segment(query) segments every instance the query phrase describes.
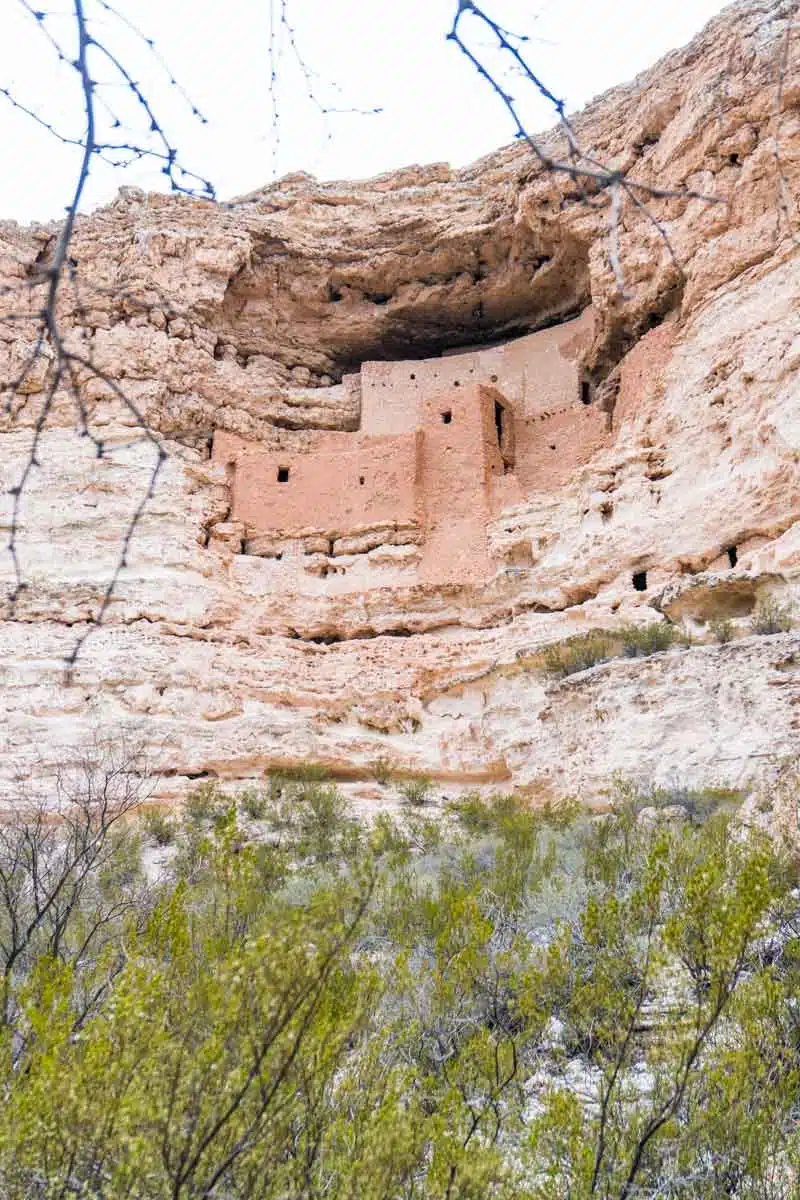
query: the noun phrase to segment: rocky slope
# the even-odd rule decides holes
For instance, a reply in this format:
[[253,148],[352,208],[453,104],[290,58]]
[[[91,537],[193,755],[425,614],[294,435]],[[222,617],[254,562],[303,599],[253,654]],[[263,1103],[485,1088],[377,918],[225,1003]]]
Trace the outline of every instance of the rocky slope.
[[[544,173],[521,145],[462,169],[412,167],[368,182],[325,184],[297,175],[226,206],[123,189],[114,204],[80,220],[72,251],[80,289],[70,291],[61,316],[71,342],[145,414],[169,452],[103,623],[85,642],[75,672],[65,681],[64,660],[97,613],[131,515],[146,492],[156,452],[112,389],[88,368],[75,381],[106,455],[76,435],[73,397],[57,396],[20,509],[19,554],[27,586],[16,605],[0,603],[0,792],[10,797],[20,773],[48,783],[64,751],[97,727],[135,726],[148,743],[166,795],[197,777],[259,778],[270,766],[312,756],[346,780],[368,779],[376,758],[459,785],[506,781],[540,794],[600,796],[615,772],[731,784],[750,778],[800,747],[800,628],[766,637],[752,634],[747,619],[765,596],[785,605],[800,597],[800,40],[791,0],[752,0],[731,6],[686,48],[594,102],[573,122],[583,148],[644,184],[697,191],[716,199],[624,200],[619,228],[610,229],[608,198],[587,199],[570,179]],[[341,379],[368,360],[421,358],[507,339],[573,316],[593,305],[595,333],[582,365],[608,415],[611,436],[562,488],[541,491],[502,513],[487,531],[496,572],[490,582],[265,594],[259,564],[225,537],[231,501],[224,470],[210,462],[211,440],[220,429],[301,454],[315,431],[358,428],[357,400]],[[540,650],[575,633],[661,619],[684,622],[698,641],[648,659],[613,660],[559,682],[542,672]],[[8,535],[12,498],[46,394],[46,363],[39,363],[0,428],[0,531]],[[48,261],[54,230],[0,225],[2,304],[18,315],[31,265]],[[33,325],[17,319],[2,323],[0,371],[12,379],[28,353]],[[722,647],[707,638],[712,618],[733,618],[739,636]],[[13,586],[10,556],[0,558],[2,596]],[[543,138],[551,153],[564,153],[558,131]],[[646,571],[646,592],[631,586]]]

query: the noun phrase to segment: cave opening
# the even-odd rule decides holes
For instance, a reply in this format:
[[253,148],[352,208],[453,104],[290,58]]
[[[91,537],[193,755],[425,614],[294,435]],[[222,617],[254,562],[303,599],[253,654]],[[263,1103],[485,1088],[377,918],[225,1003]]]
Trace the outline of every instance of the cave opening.
[[[328,373],[337,380],[344,374],[358,373],[364,362],[422,361],[504,346],[526,336],[577,319],[590,301],[589,295],[583,293],[544,317],[536,312],[534,306],[520,303],[522,311],[483,312],[469,321],[460,314],[445,312],[435,314],[408,312],[401,306],[396,312],[387,314],[385,322],[374,333],[337,347],[329,347],[330,360]],[[363,299],[374,305],[392,309],[393,295],[363,292]],[[336,288],[337,296],[345,290]]]
[[581,381],[580,394],[581,403],[585,406],[589,406],[592,402],[592,390],[591,383],[588,379],[584,379]]
[[288,467],[278,467],[277,474],[277,482],[280,484],[284,484],[289,482],[290,471]]
[[730,566],[732,568],[736,567],[738,560],[738,552],[736,546],[729,546],[726,550]]
[[441,415],[442,422],[445,424],[450,424],[452,421],[452,411],[448,409],[442,412]]
[[640,571],[633,574],[632,579],[633,588],[641,593],[647,590],[647,575],[646,571]]

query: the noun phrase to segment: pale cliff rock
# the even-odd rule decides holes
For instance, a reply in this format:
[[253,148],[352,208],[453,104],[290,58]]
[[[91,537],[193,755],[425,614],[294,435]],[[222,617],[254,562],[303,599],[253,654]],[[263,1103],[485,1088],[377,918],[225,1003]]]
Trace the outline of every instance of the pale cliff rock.
[[[537,794],[600,797],[616,771],[691,782],[741,782],[800,749],[800,629],[765,638],[748,635],[747,619],[761,597],[800,602],[800,51],[793,39],[778,103],[777,70],[794,6],[786,0],[751,0],[724,11],[686,48],[595,101],[574,120],[582,145],[643,183],[702,191],[721,201],[668,199],[626,208],[619,238],[625,293],[609,263],[608,206],[586,206],[572,180],[544,175],[522,146],[503,150],[462,171],[414,167],[362,183],[325,183],[297,175],[227,205],[123,190],[114,204],[80,220],[73,252],[81,282],[81,309],[64,293],[63,320],[70,340],[119,385],[164,438],[169,457],[133,540],[102,627],[90,633],[67,686],[63,662],[98,611],[130,519],[148,485],[156,451],[109,388],[86,370],[77,381],[105,455],[76,437],[73,400],[59,395],[22,502],[18,543],[26,587],[12,609],[10,557],[0,556],[0,793],[12,794],[18,771],[47,779],[62,753],[96,725],[134,724],[149,744],[169,794],[189,777],[258,778],[274,764],[312,756],[344,779],[363,777],[377,758],[454,783],[513,783]],[[592,304],[595,324],[581,364],[609,418],[605,440],[556,488],[541,486],[488,522],[489,577],[398,584],[397,571],[415,568],[422,552],[414,529],[340,530],[333,546],[311,528],[297,542],[305,567],[289,591],[276,573],[284,543],[251,535],[232,512],[230,480],[208,452],[220,430],[286,453],[305,453],[320,431],[355,432],[362,412],[357,372],[366,360],[418,359],[510,338],[573,316]],[[737,641],[672,649],[651,659],[612,661],[558,683],[544,675],[536,656],[548,644],[587,630],[663,616],[703,636],[714,616],[738,621]],[[26,377],[10,417],[0,418],[0,532],[8,536],[12,498],[43,398],[47,365],[41,360]],[[0,285],[20,284],[33,261],[46,261],[53,230],[0,225]],[[0,372],[13,379],[31,349],[32,325],[2,324]],[[17,312],[21,293],[11,291],[1,301]],[[556,131],[544,139],[555,154],[564,141]],[[647,591],[631,587],[638,572],[647,572]]]

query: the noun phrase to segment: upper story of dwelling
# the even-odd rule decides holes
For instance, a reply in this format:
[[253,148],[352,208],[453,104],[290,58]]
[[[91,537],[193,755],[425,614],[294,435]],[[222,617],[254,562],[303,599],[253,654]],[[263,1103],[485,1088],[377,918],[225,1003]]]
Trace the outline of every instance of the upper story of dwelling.
[[591,400],[589,384],[581,375],[579,365],[582,354],[592,339],[593,312],[588,308],[577,318],[512,340],[496,346],[454,351],[433,359],[363,363],[359,376],[350,378],[361,389],[361,432],[371,435],[409,432],[421,427],[426,400],[444,393],[454,393],[477,384],[490,385],[500,392],[517,422],[550,418],[574,408],[582,401],[586,408]]

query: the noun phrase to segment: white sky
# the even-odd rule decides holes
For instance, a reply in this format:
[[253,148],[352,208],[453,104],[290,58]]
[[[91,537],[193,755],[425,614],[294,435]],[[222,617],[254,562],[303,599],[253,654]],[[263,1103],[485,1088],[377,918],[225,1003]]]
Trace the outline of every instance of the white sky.
[[[151,97],[185,164],[213,181],[220,199],[252,190],[280,174],[303,169],[322,178],[360,178],[412,163],[447,161],[460,166],[513,139],[509,115],[454,46],[445,40],[457,0],[284,0],[305,60],[319,77],[315,85],[325,105],[383,109],[379,115],[346,114],[324,118],[308,99],[284,32],[278,66],[279,142],[274,137],[270,89],[270,8],[279,14],[282,0],[228,0],[224,6],[209,0],[117,0],[117,6],[154,41],[176,77],[209,119],[205,127],[196,123],[141,44],[126,36],[99,7],[99,0],[85,0],[99,37],[104,31]],[[610,86],[630,79],[669,50],[684,44],[724,5],[717,0],[672,0],[667,6],[631,0],[484,0],[487,11],[508,28],[531,35],[526,52],[548,86],[574,110]],[[0,181],[0,217],[44,220],[59,216],[71,196],[77,151],[58,144],[0,98],[0,143],[4,168]],[[82,108],[76,72],[59,65],[39,29],[16,0],[3,0],[0,21],[0,85],[72,137],[82,131]],[[157,189],[164,185],[157,169],[140,162],[120,174],[96,164],[84,208],[111,199],[122,182]],[[37,0],[54,13],[44,27],[68,42],[71,0]],[[538,131],[553,124],[553,114],[542,101],[526,107],[528,126]],[[123,117],[131,113],[123,88],[116,86],[103,93]],[[526,95],[520,80],[511,76],[505,82],[516,98]],[[483,54],[490,38],[480,33],[471,43]],[[109,67],[98,64],[100,80],[110,79]]]

